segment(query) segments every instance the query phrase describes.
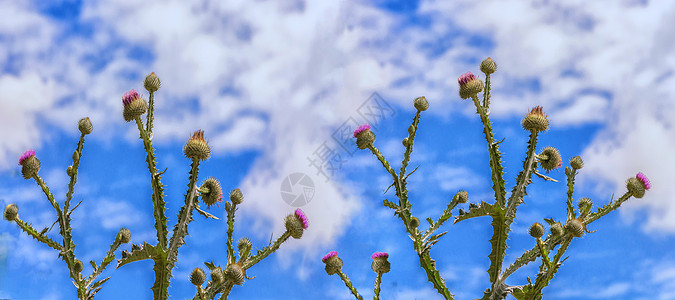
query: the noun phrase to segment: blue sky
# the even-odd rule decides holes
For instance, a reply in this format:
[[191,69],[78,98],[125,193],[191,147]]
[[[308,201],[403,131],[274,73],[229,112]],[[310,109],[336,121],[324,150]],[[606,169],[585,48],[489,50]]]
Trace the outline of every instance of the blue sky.
[[[492,118],[497,139],[506,138],[501,147],[509,192],[524,157],[527,134],[519,127],[522,116],[537,104],[543,106],[552,126],[539,140],[540,149],[551,144],[560,150],[565,164],[577,154],[586,162],[577,181],[576,198],[587,196],[599,207],[624,192],[624,181],[642,170],[654,184],[643,199],[634,199],[590,226],[595,232],[573,242],[566,254],[570,256],[545,292],[546,299],[675,299],[675,203],[667,189],[675,179],[674,147],[675,77],[674,28],[675,4],[664,1],[424,1],[228,1],[222,5],[212,1],[0,1],[0,205],[18,204],[21,217],[40,229],[53,223],[55,214],[34,182],[22,179],[17,160],[26,149],[35,149],[42,164],[41,174],[62,204],[67,184],[65,171],[78,138],[77,119],[89,116],[95,126],[85,145],[74,199],[84,201],[73,216],[73,234],[79,259],[100,261],[119,228],[130,228],[133,243],[155,243],[147,168],[136,127],[123,121],[121,96],[131,88],[143,91],[142,78],[154,71],[163,82],[158,92],[154,141],[159,168],[169,168],[165,176],[169,223],[172,228],[185,192],[189,163],[183,156],[181,147],[194,130],[204,129],[214,156],[201,165],[199,183],[210,176],[218,178],[226,191],[240,187],[246,198],[238,213],[234,238],[249,237],[257,248],[283,232],[283,217],[294,209],[280,198],[281,181],[295,171],[309,175],[316,187],[312,201],[302,207],[311,223],[302,239],[287,241],[279,251],[247,271],[256,278],[233,290],[230,299],[350,299],[351,295],[337,276],[326,276],[320,257],[335,249],[345,264],[343,269],[366,299],[373,296],[372,252],[389,251],[393,269],[382,278],[383,299],[440,299],[426,279],[400,221],[381,205],[383,199],[395,200],[386,173],[370,153],[349,148],[342,155],[345,161],[326,178],[308,160],[323,144],[339,150],[331,135],[344,124],[363,123],[363,113],[374,92],[390,106],[375,127],[376,145],[394,165],[399,165],[403,150],[401,143],[414,113],[411,100],[426,95],[431,108],[423,113],[411,165],[421,167],[408,181],[414,216],[436,219],[458,189],[468,190],[471,202],[492,201],[486,146],[473,104],[458,98],[456,78],[468,70],[480,75],[477,64],[489,55],[500,67],[493,77]],[[76,295],[64,265],[55,252],[23,234],[13,223],[0,221],[0,299],[73,299]],[[432,256],[456,299],[474,299],[488,287],[489,219],[479,218],[443,227],[450,232],[432,249]],[[169,290],[174,299],[192,298],[196,288],[188,281],[189,271],[209,260],[225,265],[225,222],[194,217]],[[548,217],[560,219],[565,215],[565,185],[535,179],[512,227],[505,264],[535,245],[526,228]],[[152,263],[146,260],[103,272],[110,277],[97,299],[151,299]],[[507,284],[520,285],[537,273],[539,260],[511,276]],[[563,182],[565,173],[555,170],[548,175]],[[222,218],[224,209],[215,207],[209,211]]]

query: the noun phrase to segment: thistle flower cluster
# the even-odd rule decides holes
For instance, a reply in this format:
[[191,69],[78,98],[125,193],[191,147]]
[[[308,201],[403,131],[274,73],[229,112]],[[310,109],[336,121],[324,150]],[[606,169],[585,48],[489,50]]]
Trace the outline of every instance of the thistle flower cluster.
[[[437,292],[446,299],[455,299],[437,268],[435,260],[431,258],[430,249],[448,232],[434,233],[449,219],[454,218],[453,224],[475,217],[491,217],[493,233],[490,243],[493,249],[488,256],[490,263],[488,271],[490,281],[482,299],[504,299],[509,293],[517,299],[542,299],[542,292],[562,265],[562,258],[572,241],[594,231],[588,231],[588,225],[614,210],[631,197],[642,198],[651,187],[651,183],[644,174],[640,173],[626,181],[627,192],[620,198],[594,211],[593,202],[587,197],[578,198],[575,210],[574,186],[576,174],[585,165],[579,156],[572,157],[564,171],[567,177],[566,218],[560,221],[552,218],[543,219],[549,227],[550,235],[543,224],[535,221],[527,231],[536,241],[532,249],[526,251],[505,269],[504,264],[510,227],[515,220],[517,208],[527,194],[527,189],[534,175],[546,181],[558,181],[539,172],[539,168],[548,172],[562,167],[562,156],[559,150],[550,146],[544,148],[537,154],[538,136],[549,128],[549,121],[541,106],[535,106],[522,118],[521,125],[530,135],[523,164],[511,193],[507,199],[501,155],[489,117],[491,80],[491,75],[497,71],[497,63],[489,57],[481,62],[480,69],[485,75],[485,82],[469,71],[458,78],[459,96],[463,99],[472,99],[483,126],[489,157],[494,202],[469,203],[468,193],[462,190],[458,191],[437,219],[425,218],[429,224],[428,229],[421,228],[419,218],[412,215],[411,209],[414,204],[408,197],[407,179],[415,171],[407,172],[421,113],[429,108],[425,97],[418,97],[412,102],[417,111],[403,141],[405,149],[400,171],[396,171],[374,144],[375,138],[367,124],[355,129],[354,135],[358,149],[368,149],[379,161],[392,178],[392,185],[398,203],[385,199],[383,205],[393,210],[412,240],[412,245],[426,274],[429,281]],[[527,284],[510,286],[506,284],[507,278],[517,270],[527,264],[535,261],[541,257],[541,265],[534,284],[528,277]],[[343,263],[334,250],[322,258],[328,275],[338,274],[355,297],[362,298],[342,270]],[[379,299],[381,274],[391,271],[387,253],[376,252],[372,256],[372,268],[378,275],[375,282],[375,299]],[[454,209],[468,202],[468,211],[464,208]],[[478,97],[482,91],[482,100]]]
[[[222,186],[216,178],[208,177],[199,187],[197,183],[200,163],[210,157],[211,149],[203,130],[196,130],[183,146],[183,153],[191,162],[191,169],[188,175],[188,185],[184,203],[179,212],[170,239],[168,234],[164,189],[161,181],[163,172],[158,171],[152,139],[155,100],[154,95],[162,84],[154,72],[145,77],[143,84],[149,95],[149,103],[133,88],[122,96],[123,119],[128,122],[135,121],[146,152],[152,195],[149,202],[153,208],[154,226],[158,239],[155,245],[146,242],[132,245],[130,251],[122,251],[117,263],[117,268],[136,261],[151,259],[154,263],[155,281],[151,289],[155,300],[168,300],[168,288],[174,267],[178,260],[178,250],[183,244],[195,211],[208,219],[219,219],[200,208],[199,199],[208,208],[224,201]],[[73,163],[65,169],[71,180],[63,207],[57,202],[39,175],[40,163],[34,150],[28,150],[20,156],[19,163],[24,179],[33,179],[42,189],[56,212],[59,230],[63,240],[60,244],[47,235],[48,227],[39,232],[19,217],[18,205],[10,204],[5,207],[3,216],[5,220],[16,223],[18,227],[30,236],[56,250],[65,262],[77,291],[79,300],[91,300],[108,279],[96,280],[97,276],[115,259],[115,253],[120,246],[131,242],[131,230],[122,228],[114,238],[109,250],[99,265],[90,261],[93,268],[91,275],[83,275],[84,265],[75,255],[75,245],[72,241],[70,221],[70,216],[79,205],[70,206],[79,166],[85,136],[93,133],[93,126],[89,117],[78,120],[77,127],[81,134],[77,148],[72,156]],[[233,248],[234,220],[237,206],[243,204],[244,194],[236,187],[231,192],[225,206],[227,217],[227,262],[224,268],[211,262],[205,263],[211,273],[208,279],[203,269],[195,268],[188,278],[197,288],[196,299],[226,299],[233,286],[244,284],[247,270],[274,252],[291,237],[299,239],[309,226],[308,218],[300,208],[285,219],[287,231],[274,242],[251,254],[252,244],[248,238],[241,238],[237,245],[239,260]]]

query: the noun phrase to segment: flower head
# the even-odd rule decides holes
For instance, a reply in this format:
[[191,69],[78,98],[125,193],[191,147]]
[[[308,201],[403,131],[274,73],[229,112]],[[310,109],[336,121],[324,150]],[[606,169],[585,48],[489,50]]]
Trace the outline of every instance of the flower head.
[[561,156],[559,152],[556,148],[549,146],[542,150],[542,151],[539,155],[540,164],[544,170],[549,171],[553,170],[562,166],[562,161]]
[[210,155],[210,147],[204,137],[204,131],[198,130],[193,133],[192,137],[188,140],[184,146],[184,152],[185,156],[193,160],[203,160],[207,159]]
[[19,161],[19,165],[23,166],[25,161],[30,158],[33,157],[35,157],[36,152],[33,150],[27,150],[21,155]]
[[308,220],[304,213],[300,209],[296,209],[294,214],[288,215],[285,220],[285,226],[287,230],[293,238],[297,239],[301,238],[302,234],[303,234],[304,230],[308,228]]
[[540,106],[536,106],[524,117],[522,121],[522,125],[525,130],[532,131],[536,131],[538,132],[547,130],[549,126],[549,122],[543,112],[543,108]]
[[201,192],[202,200],[209,208],[217,203],[222,202],[223,194],[221,186],[217,179],[209,177],[204,182],[200,188]]
[[156,91],[160,88],[161,84],[160,80],[159,79],[153,71],[151,74],[147,75],[145,79],[144,80],[144,87],[151,93]]
[[37,174],[40,168],[40,161],[36,158],[35,154],[36,154],[34,150],[29,150],[20,155],[19,163],[22,167],[22,174],[25,179],[28,179],[32,177]]
[[373,260],[371,267],[374,272],[379,273],[386,273],[390,271],[390,264],[387,259],[388,259],[388,253],[382,252],[375,252],[371,257]]
[[370,125],[366,124],[359,126],[355,131],[354,129],[353,135],[356,139],[358,136],[358,135],[367,130],[369,130],[371,129]]
[[487,75],[488,75],[495,72],[497,70],[497,66],[495,62],[489,57],[487,58],[481,62],[480,67],[481,71]]
[[366,124],[359,126],[354,132],[354,137],[358,138],[357,139],[356,142],[358,148],[361,149],[365,149],[369,146],[372,145],[375,139],[375,136],[370,129],[371,127],[367,124]]
[[123,114],[125,121],[129,122],[139,117],[147,111],[148,107],[147,102],[133,89],[124,94],[122,101],[124,107]]
[[14,204],[10,204],[6,206],[4,213],[4,217],[7,221],[11,221],[10,222],[15,220],[18,214],[18,207]]
[[327,261],[333,257],[337,257],[338,253],[337,251],[330,251],[329,253],[325,255],[322,259],[322,262],[326,263]]
[[125,107],[129,105],[135,100],[139,98],[141,98],[138,92],[133,89],[124,94],[122,101]]
[[328,275],[332,275],[338,273],[341,269],[343,265],[343,263],[341,259],[337,256],[337,251],[331,251],[322,258],[322,261],[326,264],[325,269]]
[[307,229],[309,224],[307,218],[302,210],[298,208],[298,209],[295,210],[295,215],[302,223],[302,225],[303,229]]
[[473,73],[467,72],[459,77],[458,81],[459,85],[459,94],[462,99],[466,99],[470,97],[474,96],[483,90],[483,82],[476,77]]
[[638,174],[637,172],[636,178],[644,185],[644,189],[648,191],[651,187],[650,181],[649,180],[643,173],[639,172]]

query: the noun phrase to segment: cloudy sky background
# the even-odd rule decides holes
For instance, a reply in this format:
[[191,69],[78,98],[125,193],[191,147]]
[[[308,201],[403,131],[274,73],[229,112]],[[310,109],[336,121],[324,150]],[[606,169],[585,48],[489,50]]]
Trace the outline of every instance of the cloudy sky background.
[[[414,216],[436,219],[458,188],[468,190],[472,202],[491,200],[486,145],[472,103],[458,99],[456,77],[469,70],[477,74],[480,61],[490,55],[500,67],[493,77],[492,112],[496,138],[505,138],[502,148],[509,191],[524,157],[527,135],[520,127],[520,119],[533,106],[542,105],[552,124],[538,145],[559,147],[565,163],[577,154],[586,161],[575,190],[577,197],[589,196],[598,207],[623,194],[625,180],[642,170],[654,185],[643,199],[634,199],[590,227],[598,232],[574,241],[566,254],[570,256],[544,293],[549,299],[675,299],[675,204],[668,189],[675,180],[675,130],[672,116],[675,111],[675,4],[670,1],[316,1],[191,1],[0,1],[0,205],[18,204],[21,217],[39,229],[50,225],[56,216],[34,182],[23,180],[16,159],[27,149],[35,149],[42,164],[41,174],[62,204],[67,186],[66,168],[78,137],[76,121],[88,115],[95,126],[85,145],[74,199],[84,201],[73,216],[74,238],[81,261],[100,260],[120,227],[131,228],[133,243],[155,242],[145,155],[135,125],[123,122],[121,96],[132,87],[143,92],[142,79],[153,70],[163,82],[157,94],[154,142],[159,169],[168,168],[165,178],[169,223],[172,228],[186,188],[189,163],[182,155],[182,145],[195,129],[204,129],[214,154],[200,169],[200,183],[209,175],[218,178],[227,191],[239,186],[246,196],[235,225],[235,239],[247,235],[258,248],[283,232],[283,217],[294,209],[280,198],[280,182],[295,171],[309,174],[317,188],[311,202],[303,207],[311,222],[302,240],[291,240],[247,273],[257,277],[232,290],[232,299],[351,298],[339,277],[326,275],[320,258],[331,249],[339,252],[348,275],[365,298],[373,297],[370,253],[389,251],[393,271],[383,276],[383,299],[438,299],[419,264],[401,224],[380,201],[395,198],[392,192],[382,195],[390,181],[376,159],[366,152],[341,152],[344,162],[327,178],[308,162],[323,144],[340,151],[331,136],[345,123],[364,122],[360,113],[375,91],[391,108],[377,123],[377,147],[397,167],[404,151],[400,143],[413,116],[412,99],[424,95],[432,107],[423,113],[411,167],[421,167],[409,180]],[[0,299],[72,299],[76,295],[64,265],[54,251],[21,233],[13,223],[0,222]],[[450,231],[431,252],[451,291],[460,299],[479,297],[488,285],[489,219],[481,218],[443,227]],[[170,292],[174,299],[191,298],[196,291],[188,279],[189,272],[206,261],[225,262],[225,223],[196,216],[185,244],[181,249]],[[546,217],[564,218],[565,185],[535,179],[510,236],[506,264],[534,245],[526,228]],[[150,260],[103,272],[112,277],[97,296],[101,299],[150,299],[153,274]],[[518,285],[537,272],[539,261],[514,274],[507,283]],[[555,170],[548,175],[564,182],[564,172]],[[222,218],[224,210],[213,207],[211,212]]]

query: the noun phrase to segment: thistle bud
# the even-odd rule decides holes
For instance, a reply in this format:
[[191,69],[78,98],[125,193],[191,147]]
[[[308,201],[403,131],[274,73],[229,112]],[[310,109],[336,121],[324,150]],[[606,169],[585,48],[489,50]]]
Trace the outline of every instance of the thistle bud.
[[125,229],[120,230],[120,231],[118,234],[117,238],[120,244],[124,244],[129,243],[131,238],[131,234],[130,230],[125,228]]
[[196,286],[200,286],[204,283],[205,279],[205,274],[203,270],[197,267],[192,272],[190,276],[190,282]]
[[558,222],[557,222],[550,226],[550,228],[551,234],[554,236],[561,236],[563,232],[563,228],[561,224]]
[[93,127],[89,117],[85,117],[85,118],[80,119],[78,123],[78,128],[80,132],[84,135],[88,135],[89,134],[93,131]]
[[125,121],[129,122],[139,117],[144,114],[147,110],[148,106],[146,101],[133,89],[123,95],[124,96],[122,100],[124,108],[123,110],[123,114]]
[[285,224],[286,230],[290,233],[293,238],[297,239],[301,238],[302,234],[303,234],[304,230],[308,228],[308,220],[303,211],[298,208],[295,210],[294,214],[288,215],[285,220]]
[[71,166],[68,166],[66,170],[67,175],[69,176],[73,176],[75,174],[73,173],[74,171],[72,164]]
[[414,217],[413,217],[410,222],[411,227],[413,228],[417,228],[420,224],[420,222],[418,218]]
[[153,71],[152,73],[146,76],[144,80],[144,85],[145,89],[152,93],[156,91],[160,88],[161,84],[160,80],[159,79],[155,74]]
[[540,223],[534,222],[529,229],[529,233],[532,237],[536,238],[540,238],[544,235],[545,231],[545,229]]
[[75,273],[79,273],[82,272],[83,268],[83,263],[79,260],[75,260],[75,263],[73,265],[73,270]]
[[578,156],[574,156],[570,161],[570,166],[575,169],[582,169],[583,167],[583,160]]
[[239,188],[235,188],[237,189],[232,190],[230,194],[230,199],[232,203],[237,204],[237,205],[242,203],[243,201],[243,194]]
[[578,202],[578,208],[580,212],[580,216],[583,217],[585,217],[591,210],[593,205],[591,199],[584,197],[585,198],[581,198]]
[[19,163],[22,167],[22,174],[25,179],[31,178],[37,174],[40,168],[40,164],[39,160],[35,156],[35,150],[28,150],[19,158]]
[[184,152],[185,156],[193,160],[204,160],[210,157],[210,147],[204,137],[204,131],[198,130],[193,133],[192,137],[188,140],[184,146]]
[[336,255],[338,255],[338,251],[331,251],[322,258],[322,260],[325,264],[325,270],[329,276],[338,273],[341,269],[343,265],[343,264],[342,260]]
[[470,72],[467,72],[459,77],[458,81],[459,85],[459,94],[462,99],[466,99],[471,97],[479,93],[483,90],[484,85],[482,81],[478,79],[475,75]]
[[72,157],[73,163],[79,162],[80,158],[80,154],[76,151],[75,153],[74,151]]
[[217,284],[223,282],[224,278],[224,275],[222,269],[219,267],[212,270],[210,275],[211,279],[212,282]]
[[408,141],[409,143],[408,137],[405,137],[402,141],[403,146],[407,148],[408,146]]
[[232,204],[230,202],[226,202],[225,205],[225,209],[227,212],[231,211],[232,207]]
[[375,252],[371,257],[373,260],[371,267],[373,271],[379,274],[380,273],[388,273],[390,270],[390,262],[388,262],[388,253],[382,252]]
[[536,106],[524,117],[522,121],[522,125],[525,130],[532,131],[542,132],[547,130],[549,126],[549,122],[543,112],[543,108],[540,106]]
[[17,205],[13,204],[10,204],[6,206],[4,213],[4,218],[8,221],[14,221],[17,217],[18,213],[18,209]]
[[562,163],[561,157],[559,152],[556,148],[552,147],[547,147],[539,154],[539,158],[542,168],[547,171],[550,171],[561,166],[561,161]]
[[567,222],[565,226],[565,230],[570,233],[573,237],[582,237],[585,231],[585,228],[583,224],[580,220],[576,219],[572,219]]
[[242,284],[245,277],[245,273],[240,264],[238,263],[234,263],[236,264],[232,264],[228,265],[224,273],[225,279],[229,280],[232,284],[236,285],[240,285]]
[[357,137],[356,143],[359,149],[365,149],[369,146],[372,145],[375,139],[375,136],[370,129],[371,128],[369,125],[365,124],[360,126],[354,131],[353,135],[356,139]]
[[488,57],[481,62],[480,66],[480,70],[487,75],[494,73],[497,69],[497,64],[489,57]]
[[217,203],[222,202],[223,195],[221,186],[219,182],[215,178],[211,178],[211,177],[206,179],[200,188],[201,192],[202,200],[209,208]]
[[424,111],[428,109],[429,108],[429,104],[425,97],[423,96],[421,97],[419,97],[414,100],[414,107],[419,111]]
[[461,203],[465,203],[468,202],[468,194],[465,190],[461,190],[457,192],[453,198],[453,202],[454,201],[461,204]]
[[243,258],[247,257],[250,252],[252,245],[251,241],[247,238],[241,238],[238,242],[238,249],[241,257]]

